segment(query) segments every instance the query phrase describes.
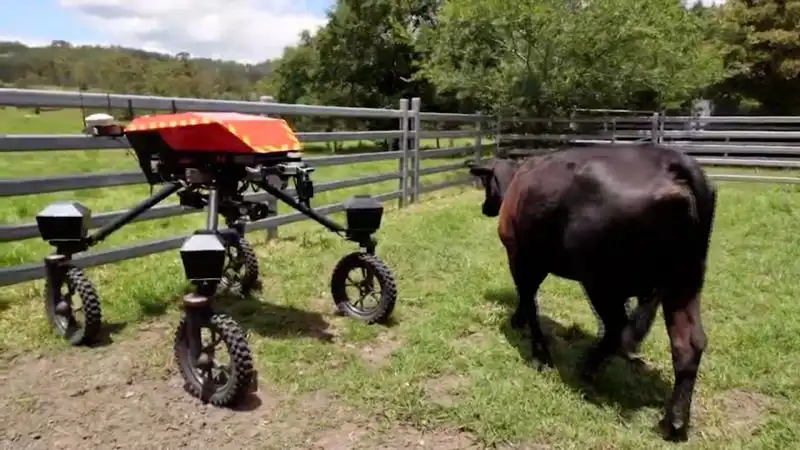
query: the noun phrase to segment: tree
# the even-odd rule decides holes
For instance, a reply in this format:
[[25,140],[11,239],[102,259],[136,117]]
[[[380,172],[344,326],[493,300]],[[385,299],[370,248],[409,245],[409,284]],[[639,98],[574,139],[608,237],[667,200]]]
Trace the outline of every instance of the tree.
[[317,70],[315,82],[320,93],[325,92],[335,104],[371,107],[395,107],[400,98],[420,96],[429,92],[426,80],[414,77],[416,71],[415,62],[422,58],[415,44],[417,30],[422,24],[431,22],[435,16],[438,0],[339,0],[329,15],[329,23],[315,36],[315,44],[318,60],[324,62]]
[[523,0],[516,2],[493,0],[445,0],[438,15],[438,24],[425,28],[422,42],[429,56],[422,73],[442,91],[456,93],[460,98],[476,100],[483,108],[506,114],[526,114],[544,116],[564,114],[574,107],[630,107],[648,99],[655,107],[682,102],[722,76],[721,60],[713,43],[704,39],[702,22],[675,0],[653,0],[646,2],[635,0]]
[[731,102],[739,102],[753,99],[761,106],[762,112],[773,115],[796,114],[800,111],[800,71],[800,0],[730,0],[723,7],[723,38],[726,44],[725,63],[730,75],[714,89],[718,97]]
[[267,61],[254,65],[192,57],[189,53],[181,52],[174,56],[115,46],[77,46],[62,40],[54,40],[49,46],[31,47],[15,42],[0,42],[0,82],[27,87],[53,86],[70,89],[82,88],[110,92],[163,95],[168,96],[192,96],[246,99],[252,94],[258,81],[267,78],[272,70],[273,62]]
[[318,62],[317,55],[312,38],[309,32],[305,31],[300,35],[300,42],[297,46],[286,48],[281,58],[276,65],[269,80],[272,92],[277,101],[288,103],[312,103],[317,99],[314,99],[314,85],[315,74],[318,69]]

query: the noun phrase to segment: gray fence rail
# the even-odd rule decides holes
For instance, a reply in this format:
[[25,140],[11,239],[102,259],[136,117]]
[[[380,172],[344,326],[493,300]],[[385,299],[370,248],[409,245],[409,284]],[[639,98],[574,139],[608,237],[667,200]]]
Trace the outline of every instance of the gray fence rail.
[[[684,116],[668,116],[655,113],[649,116],[629,117],[560,118],[515,118],[503,119],[507,123],[519,124],[532,123],[547,124],[550,129],[564,129],[564,133],[508,133],[497,137],[498,147],[505,142],[514,145],[539,142],[550,146],[555,143],[591,145],[596,144],[630,145],[645,141],[656,142],[692,155],[705,165],[715,167],[750,169],[800,169],[800,117],[788,116],[719,116],[704,117]],[[712,179],[727,181],[800,184],[800,177],[763,174],[719,173],[715,171],[709,175]]]
[[[381,109],[162,97],[114,94],[12,89],[0,89],[0,106],[27,108],[78,108],[93,110],[233,112],[268,115],[340,117],[367,119],[397,119],[397,129],[373,131],[302,132],[297,134],[302,143],[398,139],[400,150],[307,158],[307,162],[316,168],[357,163],[398,160],[398,171],[316,184],[316,192],[325,192],[396,180],[398,189],[376,196],[381,202],[397,200],[399,207],[418,202],[421,194],[470,182],[467,173],[453,180],[431,185],[421,185],[422,176],[462,170],[462,162],[422,168],[422,160],[462,155],[477,160],[505,141],[592,144],[607,143],[625,145],[646,141],[658,142],[694,155],[705,165],[750,168],[800,168],[800,145],[800,117],[684,117],[659,115],[556,118],[504,118],[482,115],[423,112],[419,98],[401,100],[397,109]],[[0,180],[0,197],[13,197],[74,190],[142,184],[146,181],[139,171]],[[0,135],[0,152],[43,152],[81,150],[122,151],[130,147],[125,138],[99,138],[75,134],[71,135]],[[187,236],[177,236],[123,248],[89,252],[75,259],[78,266],[89,267],[122,261],[178,248]],[[0,286],[35,280],[44,276],[40,263],[0,268]],[[0,243],[36,238],[38,233],[35,223],[0,225]],[[279,215],[249,224],[248,231],[266,230],[276,237],[278,227],[307,219],[301,213]],[[737,174],[712,174],[718,180],[787,183],[800,183],[800,177]],[[154,207],[136,220],[147,221],[198,213],[176,205]],[[429,150],[421,149],[421,140],[435,138],[471,138],[471,145]],[[556,132],[529,134],[501,132],[510,124],[541,124]],[[93,217],[93,227],[99,227],[119,217],[125,211],[102,212]],[[443,131],[425,129],[423,123],[456,122],[463,129]],[[733,126],[784,127],[777,130],[703,129],[723,125]],[[317,207],[324,215],[343,211],[342,203]],[[274,202],[266,193],[250,194],[247,199]],[[492,138],[496,143],[487,146],[485,138]]]
[[[320,183],[315,186],[315,192],[325,192],[396,180],[398,189],[375,196],[382,202],[397,200],[399,207],[418,202],[421,194],[468,183],[470,179],[466,174],[449,181],[423,186],[420,179],[427,175],[463,170],[463,162],[421,168],[421,160],[463,155],[467,158],[479,158],[486,147],[481,141],[488,133],[482,131],[481,123],[492,119],[486,116],[421,112],[419,98],[400,100],[398,109],[379,109],[177,98],[108,94],[10,89],[0,89],[0,106],[41,108],[119,109],[174,112],[183,111],[207,111],[289,116],[318,116],[358,118],[363,119],[396,118],[399,126],[393,130],[368,131],[302,132],[296,134],[302,143],[395,139],[400,143],[399,151],[377,152],[305,158],[312,167],[325,167],[367,162],[397,160],[397,172],[370,174],[357,178]],[[140,171],[131,171],[20,179],[0,179],[0,197],[12,197],[86,189],[143,184],[146,180]],[[72,135],[0,135],[0,152],[39,152],[82,150],[121,151],[130,148],[125,138],[100,138],[76,134]],[[118,262],[178,248],[187,236],[178,236],[119,248],[85,253],[74,260],[78,266],[89,267]],[[9,285],[39,279],[44,276],[42,264],[34,263],[0,269],[0,286]],[[307,219],[304,215],[295,212],[275,216],[249,224],[248,231],[267,230],[276,237],[278,227]],[[35,222],[0,226],[0,242],[10,242],[39,237]],[[137,222],[194,214],[200,212],[175,205],[157,206],[138,217]],[[474,138],[474,145],[431,150],[421,149],[421,140],[432,138]],[[458,122],[470,128],[465,130],[433,131],[422,129],[422,122]],[[93,215],[92,226],[97,228],[121,216],[127,211],[113,211]],[[325,215],[343,211],[342,203],[315,207]],[[256,193],[245,197],[250,200],[275,202],[268,194]],[[293,190],[288,188],[287,193],[294,196]]]

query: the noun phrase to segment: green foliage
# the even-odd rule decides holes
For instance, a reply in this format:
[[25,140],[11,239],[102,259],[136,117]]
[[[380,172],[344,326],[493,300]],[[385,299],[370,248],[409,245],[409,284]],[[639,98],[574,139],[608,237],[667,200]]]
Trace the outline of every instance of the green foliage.
[[[418,62],[424,58],[416,44],[417,31],[420,26],[433,20],[438,2],[434,0],[415,0],[399,2],[391,0],[340,0],[328,14],[329,22],[313,37],[305,33],[297,47],[287,49],[275,69],[273,80],[276,86],[276,100],[283,102],[296,102],[378,108],[397,107],[401,98],[420,97],[428,111],[436,111],[443,104],[452,112],[459,107],[444,96],[438,95],[427,80],[416,76]],[[396,128],[395,122],[385,120],[353,121],[337,119],[317,123],[323,128],[374,129]]]
[[553,0],[528,0],[510,3],[497,0],[449,0],[444,2],[435,27],[428,27],[422,40],[431,58],[424,62],[424,74],[441,90],[455,92],[462,98],[476,98],[485,106],[497,111],[544,115],[567,112],[574,107],[653,107],[683,101],[722,76],[721,59],[714,43],[704,40],[703,21],[674,0],[655,0],[648,2],[629,0],[595,0],[588,2]]
[[259,82],[271,73],[273,63],[269,61],[254,65],[192,57],[184,51],[174,56],[121,47],[75,46],[65,41],[54,41],[47,47],[29,47],[17,42],[0,42],[0,82],[20,88],[53,86],[64,88],[81,88],[111,92],[189,97],[213,97],[235,99],[244,99],[252,97]]
[[767,0],[763,1],[729,0],[722,10],[723,23],[722,38],[726,44],[725,59],[730,75],[716,90],[719,96],[735,97],[738,101],[752,99],[761,105],[764,112],[775,114],[796,114],[800,112],[800,59],[800,0]]
[[288,103],[316,103],[314,88],[315,70],[319,65],[311,36],[305,31],[301,36],[301,42],[295,47],[290,47],[285,50],[283,56],[276,64],[271,81],[273,88],[273,94],[278,101]]

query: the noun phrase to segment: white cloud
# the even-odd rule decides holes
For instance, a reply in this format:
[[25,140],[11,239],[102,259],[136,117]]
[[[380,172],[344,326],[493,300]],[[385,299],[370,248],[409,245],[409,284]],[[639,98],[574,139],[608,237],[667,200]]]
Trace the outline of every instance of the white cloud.
[[279,0],[64,0],[59,0],[60,4],[79,13],[89,26],[105,34],[114,44],[144,49],[174,53],[185,51],[195,56],[219,58],[253,62],[280,56],[285,47],[297,43],[299,34],[305,29],[313,32],[326,21],[323,15],[304,12],[303,1]]

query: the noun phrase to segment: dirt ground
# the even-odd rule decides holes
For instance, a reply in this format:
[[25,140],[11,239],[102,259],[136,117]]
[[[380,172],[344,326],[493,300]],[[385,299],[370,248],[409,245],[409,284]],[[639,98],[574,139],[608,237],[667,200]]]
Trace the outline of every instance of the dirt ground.
[[380,449],[433,448],[444,450],[479,448],[467,434],[445,430],[426,433],[404,426],[378,425],[322,392],[304,396],[292,396],[277,392],[261,383],[258,392],[246,406],[237,411],[206,406],[184,392],[170,355],[170,330],[151,324],[134,339],[95,349],[73,349],[57,355],[25,355],[0,362],[0,449],[167,449],[190,448],[241,449]]
[[[168,325],[150,324],[143,327],[135,338],[92,349],[75,348],[55,355],[2,355],[0,361],[0,449],[177,449],[181,448],[256,449],[396,450],[405,449],[469,450],[482,448],[469,434],[456,430],[421,431],[405,425],[375,422],[375,418],[347,406],[324,391],[300,396],[277,391],[261,382],[257,393],[239,410],[222,409],[204,405],[184,392],[171,355],[171,329]],[[729,433],[749,435],[765,420],[770,398],[749,391],[728,390],[713,401],[724,409],[725,429],[708,425],[705,432],[712,434]],[[453,400],[451,393],[463,381],[455,377],[433,379],[425,388],[432,400],[445,405]],[[367,361],[379,365],[394,342],[390,340],[360,350]],[[547,445],[520,445],[501,449],[546,449]],[[698,407],[701,412],[706,405],[701,402]]]

